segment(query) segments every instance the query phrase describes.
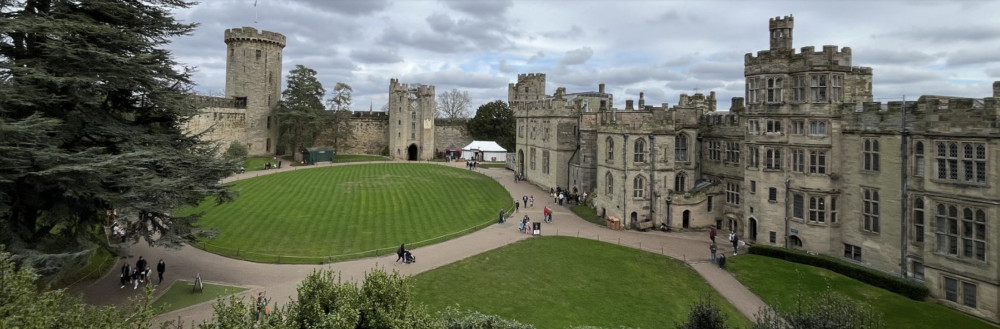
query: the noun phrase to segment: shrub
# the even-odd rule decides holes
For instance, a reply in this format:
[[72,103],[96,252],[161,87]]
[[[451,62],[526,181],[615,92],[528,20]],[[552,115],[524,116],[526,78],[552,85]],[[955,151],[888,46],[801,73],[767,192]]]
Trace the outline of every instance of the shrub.
[[689,312],[687,322],[676,326],[677,329],[728,329],[725,323],[727,317],[715,303],[710,298],[702,296],[692,307],[691,311]]
[[750,247],[749,252],[753,254],[770,257],[807,265],[828,269],[868,284],[920,301],[925,299],[929,294],[928,288],[924,285],[872,269],[850,263],[824,255],[811,255],[801,251],[785,249],[776,247],[755,245]]

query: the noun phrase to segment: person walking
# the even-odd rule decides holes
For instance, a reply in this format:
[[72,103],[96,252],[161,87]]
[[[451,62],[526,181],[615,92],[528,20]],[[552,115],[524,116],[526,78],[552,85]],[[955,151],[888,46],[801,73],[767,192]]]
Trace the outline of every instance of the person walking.
[[523,201],[527,209],[528,205],[528,197],[527,195],[523,195],[522,197],[522,201]]
[[139,274],[138,278],[139,282],[137,283],[144,283],[146,271],[147,269],[147,261],[141,256],[140,255],[135,265],[135,269]]
[[500,224],[504,223],[504,210],[502,209],[500,209],[499,214],[498,224]]
[[157,268],[158,278],[159,279],[158,284],[162,284],[163,279],[163,275],[165,271],[166,267],[165,263],[161,258],[157,264]]
[[717,245],[713,242],[710,246],[711,257],[711,261],[713,264],[716,263]]
[[533,207],[534,199],[533,195],[531,195],[529,201],[531,202],[529,203],[528,204],[528,208],[532,208]]
[[128,263],[129,262],[124,262],[120,272],[120,279],[121,287],[119,288],[123,288],[130,282],[131,278],[131,269]]
[[739,238],[738,235],[734,234],[733,237],[732,242],[734,250],[733,256],[737,255],[739,242]]
[[405,244],[401,244],[398,250],[397,251],[397,255],[398,257],[396,261],[397,262],[404,259],[405,249]]
[[717,236],[717,232],[715,224],[710,227],[710,231],[709,233],[710,239],[713,245],[715,244],[715,237]]
[[520,203],[519,201],[515,201],[515,212],[518,213],[519,213],[519,209]]

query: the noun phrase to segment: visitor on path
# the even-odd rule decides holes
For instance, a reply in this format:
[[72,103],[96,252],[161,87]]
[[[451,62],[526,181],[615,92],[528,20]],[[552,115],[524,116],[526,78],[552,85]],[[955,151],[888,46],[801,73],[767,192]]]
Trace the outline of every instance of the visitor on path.
[[563,193],[559,193],[558,196],[558,204],[563,206],[565,198],[565,194]]
[[165,263],[161,258],[157,264],[157,268],[158,278],[159,279],[158,284],[162,284],[163,279],[163,275],[165,271],[166,268]]
[[504,223],[504,210],[502,209],[500,209],[499,214],[498,224],[500,224]]
[[519,201],[515,201],[514,206],[515,204],[515,213],[518,213],[519,211],[520,202]]
[[551,222],[552,220],[552,213],[551,209],[547,206],[546,205],[543,209],[543,218],[545,222]]
[[709,233],[710,239],[713,245],[715,244],[715,238],[717,234],[716,226],[714,225],[713,224],[710,228],[710,232]]
[[529,203],[528,204],[528,208],[529,208],[533,207],[534,199],[533,195],[531,195],[529,201],[531,202]]
[[711,257],[711,261],[712,263],[716,263],[717,245],[713,242],[710,246]]
[[552,191],[551,196],[553,199],[553,203],[558,203],[558,196],[554,191],[553,193]]
[[582,199],[577,202],[583,202],[585,205],[587,196],[588,195],[587,192],[583,192],[582,197]]
[[734,256],[737,255],[739,242],[739,238],[738,235],[734,234],[732,243],[733,243],[734,252],[733,254]]
[[725,268],[726,258],[727,257],[723,254],[721,255],[720,255],[717,261],[719,268]]
[[260,320],[263,316],[270,312],[268,312],[267,307],[268,301],[261,291],[258,295],[256,303],[257,310],[256,315],[256,320]]
[[523,195],[522,197],[522,201],[523,201],[526,207],[528,207],[528,197],[527,195]]
[[135,268],[136,271],[140,274],[138,283],[143,283],[145,279],[145,276],[147,268],[147,261],[141,256],[139,256]]
[[398,257],[396,261],[397,262],[404,259],[405,249],[405,244],[401,244],[398,250],[397,251],[397,255]]
[[120,273],[120,279],[121,287],[119,288],[124,288],[131,280],[131,269],[128,263],[129,262],[125,262],[122,267]]
[[133,289],[135,290],[142,281],[141,279],[142,273],[137,267],[133,268],[132,277]]

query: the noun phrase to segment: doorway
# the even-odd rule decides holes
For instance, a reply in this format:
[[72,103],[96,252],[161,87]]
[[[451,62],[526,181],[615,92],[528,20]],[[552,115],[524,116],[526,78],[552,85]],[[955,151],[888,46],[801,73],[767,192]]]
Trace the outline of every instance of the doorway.
[[685,228],[689,228],[690,224],[690,210],[685,210],[682,214],[682,227]]
[[757,222],[755,218],[750,218],[749,225],[749,240],[754,241],[756,241],[757,237]]
[[411,161],[415,161],[419,159],[417,158],[418,154],[418,148],[415,144],[411,144],[408,148],[408,153],[407,160]]
[[517,167],[517,174],[520,175],[524,176],[524,154],[523,150],[519,150],[518,152],[517,159],[518,162]]

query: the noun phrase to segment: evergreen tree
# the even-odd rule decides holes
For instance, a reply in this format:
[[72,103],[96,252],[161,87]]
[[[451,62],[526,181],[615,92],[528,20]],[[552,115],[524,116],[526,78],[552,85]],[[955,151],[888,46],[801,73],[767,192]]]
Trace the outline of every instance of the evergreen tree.
[[467,125],[467,130],[472,137],[477,140],[491,140],[495,141],[502,147],[509,151],[513,151],[515,142],[515,131],[516,119],[512,109],[510,109],[506,102],[496,100],[480,106],[477,110],[475,117],[470,120]]
[[327,118],[323,113],[324,109],[322,99],[326,91],[316,77],[317,72],[302,65],[296,65],[295,69],[291,70],[287,79],[287,87],[282,93],[282,98],[274,112],[278,123],[279,141],[284,145],[288,147],[291,152],[296,152],[303,148],[313,146],[322,131]]
[[232,197],[218,181],[229,174],[235,165],[217,156],[219,149],[184,130],[184,123],[199,112],[190,97],[189,69],[180,69],[164,46],[173,38],[189,34],[196,25],[178,22],[171,11],[193,5],[181,0],[105,0],[83,1],[57,0],[0,0],[0,155],[0,243],[45,274],[57,271],[68,260],[80,257],[92,242],[86,240],[96,225],[107,225],[114,215],[126,222],[129,236],[134,242],[142,238],[150,244],[176,246],[190,237],[195,216],[175,217],[170,214],[179,207],[196,204],[211,194],[223,201]]
[[339,152],[342,142],[353,138],[353,127],[352,123],[353,111],[351,111],[352,95],[353,90],[351,86],[342,82],[338,82],[334,88],[334,94],[327,102],[328,108],[327,121],[330,126],[329,132],[332,144]]

